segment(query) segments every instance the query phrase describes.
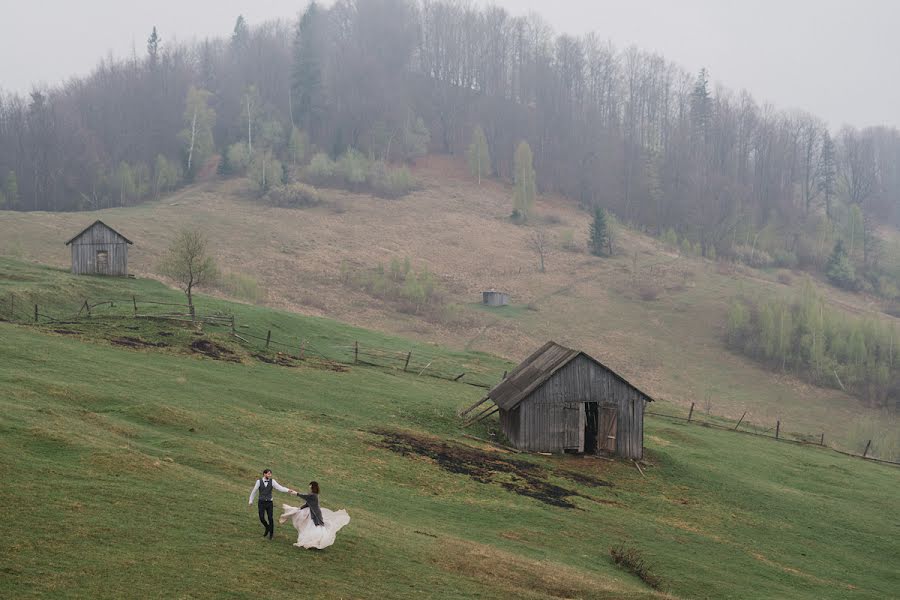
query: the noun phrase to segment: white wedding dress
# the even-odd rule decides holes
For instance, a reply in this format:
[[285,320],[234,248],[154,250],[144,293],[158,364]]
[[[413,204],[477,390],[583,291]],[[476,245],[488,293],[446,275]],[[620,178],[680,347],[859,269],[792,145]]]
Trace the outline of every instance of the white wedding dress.
[[309,514],[309,509],[294,507],[283,503],[283,512],[278,521],[283,524],[290,518],[298,533],[298,538],[295,547],[323,549],[333,544],[338,531],[350,522],[350,518],[346,510],[333,511],[320,507],[324,526],[316,526]]

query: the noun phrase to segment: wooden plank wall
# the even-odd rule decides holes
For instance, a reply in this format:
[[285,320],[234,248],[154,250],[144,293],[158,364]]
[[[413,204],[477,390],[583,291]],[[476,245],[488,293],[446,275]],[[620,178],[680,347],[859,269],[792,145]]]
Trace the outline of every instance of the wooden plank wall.
[[[124,276],[128,275],[127,261],[128,245],[123,238],[107,228],[99,224],[95,224],[71,243],[72,274],[98,274],[118,276]],[[98,271],[96,258],[97,252],[103,250],[108,252],[108,270],[102,273]]]
[[[501,411],[501,424],[510,440],[518,448],[530,451],[545,452],[562,452],[567,449],[583,451],[584,403],[593,402],[616,404],[618,415],[616,442],[616,454],[628,458],[641,459],[643,449],[643,415],[645,402],[643,396],[611,373],[583,356],[579,356],[556,373],[513,411]],[[566,409],[566,404],[582,404],[577,415]],[[568,432],[573,426],[581,431]]]

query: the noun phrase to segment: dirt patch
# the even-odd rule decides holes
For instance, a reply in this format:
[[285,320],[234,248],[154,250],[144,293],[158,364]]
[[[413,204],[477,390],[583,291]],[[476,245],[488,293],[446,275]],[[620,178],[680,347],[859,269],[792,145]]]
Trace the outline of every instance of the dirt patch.
[[236,356],[234,352],[208,339],[199,339],[191,342],[191,348],[193,352],[199,353],[214,359],[231,362],[240,362],[240,359]]
[[294,367],[298,366],[294,358],[280,352],[274,355],[254,354],[253,357],[265,363],[288,367]]
[[75,335],[79,334],[79,332],[71,330],[65,329],[54,329],[53,332],[58,334],[67,335]]
[[[570,500],[576,496],[595,500],[574,490],[547,481],[551,474],[547,469],[537,464],[479,450],[466,446],[418,437],[408,433],[377,430],[371,432],[382,436],[381,446],[404,456],[422,456],[430,459],[447,472],[463,474],[480,483],[499,485],[507,490],[553,506],[572,509],[578,507]],[[584,474],[565,471],[551,473],[580,484],[595,487],[608,487],[613,484]]]
[[159,336],[164,337],[170,337],[174,335],[172,332],[160,331],[158,333]]
[[126,347],[135,348],[150,348],[148,347],[158,348],[167,347],[168,345],[162,342],[152,342],[129,336],[122,336],[124,337],[114,338],[110,340],[113,344]]

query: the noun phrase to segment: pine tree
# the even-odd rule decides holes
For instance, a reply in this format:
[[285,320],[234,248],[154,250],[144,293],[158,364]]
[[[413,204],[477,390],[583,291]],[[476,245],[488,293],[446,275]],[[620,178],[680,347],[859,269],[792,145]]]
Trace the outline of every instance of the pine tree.
[[472,141],[468,149],[468,161],[471,174],[475,177],[480,185],[483,176],[487,176],[490,170],[490,160],[489,149],[484,131],[479,124],[475,129],[473,133]]
[[594,219],[590,227],[589,238],[589,249],[591,253],[596,256],[611,255],[609,227],[606,210],[600,206],[595,209]]
[[514,157],[514,203],[513,218],[526,221],[530,212],[533,207],[536,195],[536,189],[535,172],[533,166],[533,155],[530,147],[527,142],[523,141],[518,144]]
[[154,26],[147,42],[147,51],[150,64],[155,67],[157,65],[158,59],[159,46],[161,42],[161,38],[158,34],[156,26]]
[[844,245],[843,240],[839,239],[836,243],[832,252],[826,264],[825,272],[828,279],[836,286],[845,289],[855,289],[857,284],[854,269]]
[[832,207],[833,199],[836,193],[837,172],[834,143],[826,129],[823,136],[820,158],[819,171],[819,181],[820,191],[823,195],[825,204],[826,214],[829,220],[833,220]]
[[236,20],[231,40],[232,48],[238,51],[241,51],[246,48],[249,37],[249,29],[246,21],[243,15],[239,15]]
[[691,95],[691,119],[694,130],[694,134],[699,142],[705,142],[709,129],[711,114],[711,99],[708,87],[708,74],[705,68],[700,70]]
[[320,35],[321,13],[318,4],[313,0],[303,14],[298,23],[294,41],[291,88],[291,101],[292,117],[303,130],[314,133],[318,122],[325,108],[325,102],[322,81],[321,60],[317,41]]

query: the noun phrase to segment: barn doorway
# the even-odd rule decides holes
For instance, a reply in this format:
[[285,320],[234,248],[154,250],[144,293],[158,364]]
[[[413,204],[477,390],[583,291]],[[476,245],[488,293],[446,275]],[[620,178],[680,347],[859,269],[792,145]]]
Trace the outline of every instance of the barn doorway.
[[595,402],[589,402],[585,404],[586,417],[585,419],[584,442],[584,452],[589,453],[596,453],[599,449],[599,445],[598,441],[600,421],[599,414],[599,403]]
[[108,251],[104,250],[98,250],[96,254],[96,268],[98,273],[103,274],[107,274],[109,270],[109,260]]

